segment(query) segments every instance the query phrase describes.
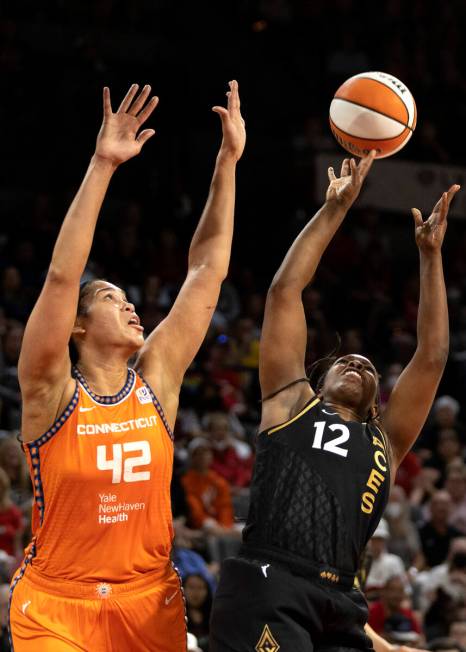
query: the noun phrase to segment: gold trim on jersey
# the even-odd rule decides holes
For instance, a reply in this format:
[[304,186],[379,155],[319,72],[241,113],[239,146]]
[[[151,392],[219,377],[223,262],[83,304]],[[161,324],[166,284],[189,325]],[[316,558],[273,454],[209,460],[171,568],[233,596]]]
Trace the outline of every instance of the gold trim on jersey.
[[297,420],[318,403],[321,400],[316,396],[314,400],[313,400],[294,417],[291,419],[271,429],[266,434],[271,435],[276,432],[289,425]]
[[258,642],[255,647],[256,652],[279,652],[280,646],[273,636],[268,625],[265,625],[260,638]]

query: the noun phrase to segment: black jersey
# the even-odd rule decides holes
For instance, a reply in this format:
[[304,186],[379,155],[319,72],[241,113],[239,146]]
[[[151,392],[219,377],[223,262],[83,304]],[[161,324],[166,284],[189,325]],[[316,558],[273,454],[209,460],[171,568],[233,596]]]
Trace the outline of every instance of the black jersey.
[[351,575],[356,573],[362,551],[377,526],[387,502],[390,484],[389,454],[383,433],[372,424],[344,420],[330,407],[315,396],[296,417],[258,435],[256,461],[251,488],[251,502],[243,539],[245,548],[276,552],[311,565],[332,568]]

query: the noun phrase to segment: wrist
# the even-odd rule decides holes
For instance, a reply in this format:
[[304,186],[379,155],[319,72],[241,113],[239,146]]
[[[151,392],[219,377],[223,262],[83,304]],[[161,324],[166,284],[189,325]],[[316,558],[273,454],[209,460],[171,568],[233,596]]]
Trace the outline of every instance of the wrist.
[[437,249],[421,249],[420,247],[419,252],[420,256],[422,260],[428,260],[426,261],[435,260],[441,260],[442,258],[442,252],[441,248]]
[[94,153],[91,159],[91,165],[94,169],[111,174],[117,170],[118,164],[114,161],[110,159],[103,157],[98,154]]
[[217,165],[228,167],[232,167],[235,168],[238,160],[237,156],[230,150],[225,149],[222,145],[219,151],[217,157]]
[[332,214],[342,217],[346,215],[350,207],[350,205],[347,206],[342,202],[335,199],[326,199],[323,207],[332,212]]

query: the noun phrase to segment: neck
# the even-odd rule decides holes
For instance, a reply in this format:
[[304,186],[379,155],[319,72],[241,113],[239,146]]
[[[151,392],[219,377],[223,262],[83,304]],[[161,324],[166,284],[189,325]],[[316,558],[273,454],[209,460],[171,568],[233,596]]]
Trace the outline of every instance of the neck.
[[95,394],[103,396],[116,394],[124,385],[127,377],[127,358],[122,358],[104,359],[98,355],[93,355],[92,358],[82,354],[76,366],[86,380],[90,388]]
[[324,399],[326,405],[330,406],[334,411],[338,413],[343,420],[348,421],[361,421],[362,423],[362,418],[354,408],[331,400],[326,400],[324,396]]

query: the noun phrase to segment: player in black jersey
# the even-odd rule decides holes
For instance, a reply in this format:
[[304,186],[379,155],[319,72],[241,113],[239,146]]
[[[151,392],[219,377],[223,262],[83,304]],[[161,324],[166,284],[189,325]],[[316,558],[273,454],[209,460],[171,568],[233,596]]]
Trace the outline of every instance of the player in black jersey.
[[305,377],[307,330],[301,294],[313,277],[323,253],[358,195],[375,156],[373,151],[357,165],[354,160],[344,160],[339,179],[330,167],[326,202],[293,243],[268,292],[260,349],[260,377],[263,405],[249,512],[240,556],[225,561],[212,612],[210,652],[287,652],[355,650],[381,649],[380,639],[367,637],[367,604],[354,582],[362,552],[380,520],[397,467],[414,442],[430,410],[448,356],[448,316],[441,252],[449,204],[460,186],[453,186],[442,197],[426,222],[414,208],[415,236],[420,255],[420,291],[417,350],[394,388],[383,416],[378,414],[378,374],[371,361],[360,355],[346,355],[333,362],[316,394]]

